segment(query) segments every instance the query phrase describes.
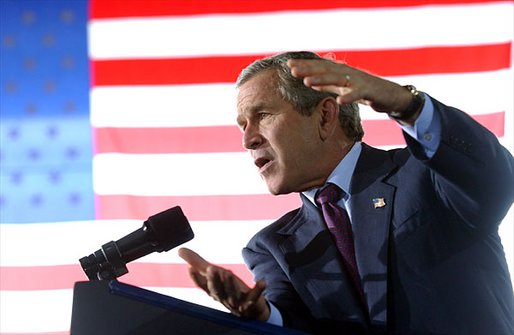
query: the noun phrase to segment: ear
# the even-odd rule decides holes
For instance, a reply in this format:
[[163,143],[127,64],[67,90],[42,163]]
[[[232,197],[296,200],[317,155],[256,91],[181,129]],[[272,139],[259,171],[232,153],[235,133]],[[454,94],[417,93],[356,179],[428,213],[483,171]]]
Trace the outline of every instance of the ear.
[[319,115],[319,120],[318,129],[320,138],[323,142],[332,135],[339,125],[339,106],[335,98],[327,97],[318,104],[317,108]]

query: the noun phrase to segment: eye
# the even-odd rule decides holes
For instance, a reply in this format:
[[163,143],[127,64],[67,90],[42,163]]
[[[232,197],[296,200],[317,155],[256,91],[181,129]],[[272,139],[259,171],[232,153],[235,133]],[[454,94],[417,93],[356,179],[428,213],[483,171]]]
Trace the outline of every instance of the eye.
[[262,120],[269,116],[271,114],[262,112],[258,114],[259,121],[260,120]]
[[243,131],[245,130],[246,126],[246,122],[241,119],[238,118],[236,121],[238,127]]

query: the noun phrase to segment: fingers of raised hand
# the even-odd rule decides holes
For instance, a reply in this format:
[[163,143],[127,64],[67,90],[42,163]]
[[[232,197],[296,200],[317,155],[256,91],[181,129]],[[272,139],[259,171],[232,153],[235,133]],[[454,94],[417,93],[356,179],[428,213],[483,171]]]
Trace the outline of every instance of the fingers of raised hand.
[[334,63],[329,61],[323,60],[311,60],[293,59],[289,59],[288,62],[288,66],[290,67],[292,75],[298,78],[304,78],[304,83],[308,86],[312,86],[313,84],[320,83],[327,80],[334,70],[333,67]]
[[351,68],[344,64],[325,60],[299,60],[296,59],[288,61],[288,66],[290,66],[291,72],[296,78],[302,78],[305,85],[319,91],[330,92],[340,95],[344,95],[351,90],[352,84],[351,79],[358,74],[357,70]]

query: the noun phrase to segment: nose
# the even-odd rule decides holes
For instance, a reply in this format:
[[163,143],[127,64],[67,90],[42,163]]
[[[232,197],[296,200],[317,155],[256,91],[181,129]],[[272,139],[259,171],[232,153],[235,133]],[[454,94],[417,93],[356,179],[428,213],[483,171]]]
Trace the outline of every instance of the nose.
[[243,147],[248,150],[252,150],[258,148],[264,141],[264,139],[256,127],[248,125],[244,131],[243,134]]

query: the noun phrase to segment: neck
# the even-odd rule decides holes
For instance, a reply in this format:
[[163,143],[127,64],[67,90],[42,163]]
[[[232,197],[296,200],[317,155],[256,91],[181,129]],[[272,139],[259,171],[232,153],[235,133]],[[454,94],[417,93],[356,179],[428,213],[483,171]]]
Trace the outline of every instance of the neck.
[[[329,177],[335,169],[340,162],[341,162],[351,149],[355,143],[354,141],[342,141],[328,145],[325,155],[320,156],[317,160],[324,163],[319,165],[318,177],[311,180],[311,181],[308,185],[304,185],[303,189],[299,191],[303,192],[308,190],[322,187],[327,181]],[[334,148],[338,148],[335,151]]]
[[325,178],[322,185],[319,186],[321,186],[325,184],[327,180],[330,175],[349,152],[352,148],[355,143],[355,141],[340,141],[337,146],[340,150],[333,151],[332,159],[331,159],[327,169],[325,173]]

